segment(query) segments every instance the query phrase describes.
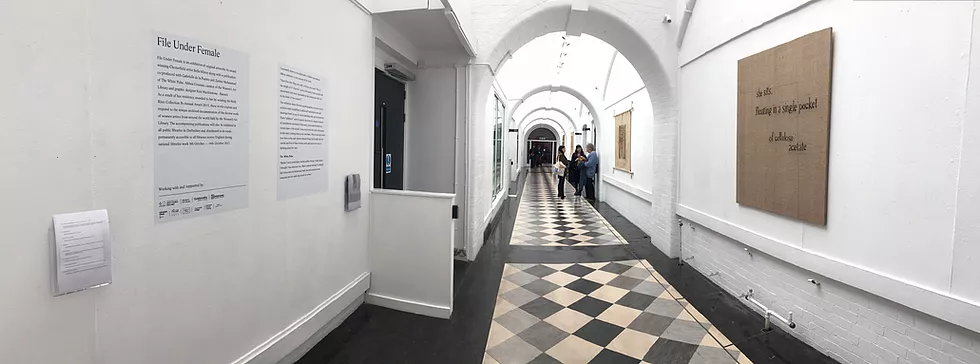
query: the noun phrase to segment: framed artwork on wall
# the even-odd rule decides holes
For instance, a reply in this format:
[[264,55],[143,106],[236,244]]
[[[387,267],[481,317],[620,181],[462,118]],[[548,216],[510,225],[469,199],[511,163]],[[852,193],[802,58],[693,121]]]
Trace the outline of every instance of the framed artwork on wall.
[[821,226],[826,226],[831,84],[833,49],[833,30],[826,28],[742,59],[738,63],[737,166],[736,201],[740,205],[759,209]]
[[615,116],[615,163],[614,167],[615,169],[631,173],[631,119],[632,109]]

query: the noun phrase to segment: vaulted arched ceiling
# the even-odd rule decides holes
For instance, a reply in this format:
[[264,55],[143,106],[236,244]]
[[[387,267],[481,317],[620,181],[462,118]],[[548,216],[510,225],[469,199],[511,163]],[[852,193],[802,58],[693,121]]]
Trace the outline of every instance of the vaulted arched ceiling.
[[564,32],[555,32],[535,38],[517,50],[499,69],[495,80],[505,93],[513,98],[509,109],[512,125],[518,127],[533,115],[551,110],[560,111],[564,117],[549,116],[560,121],[567,118],[576,130],[583,124],[597,126],[593,119],[606,117],[603,112],[609,101],[605,96],[619,96],[617,92],[607,93],[615,65],[628,67],[639,85],[644,83],[628,62],[615,62],[617,58],[623,59],[616,49],[606,42],[590,35],[566,36]]
[[567,36],[562,32],[555,32],[537,38],[524,45],[504,65],[498,72],[497,79],[507,95],[521,95],[534,88],[544,85],[566,85],[585,92],[599,92],[603,89],[610,65],[616,50],[605,42],[589,35],[583,35],[575,37]]

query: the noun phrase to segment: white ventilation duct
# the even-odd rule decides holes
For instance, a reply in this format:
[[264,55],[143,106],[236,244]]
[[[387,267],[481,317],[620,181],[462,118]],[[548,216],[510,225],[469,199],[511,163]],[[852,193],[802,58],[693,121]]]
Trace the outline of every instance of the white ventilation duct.
[[402,81],[413,81],[417,78],[413,73],[406,68],[396,63],[385,63],[384,65],[386,73],[393,77]]

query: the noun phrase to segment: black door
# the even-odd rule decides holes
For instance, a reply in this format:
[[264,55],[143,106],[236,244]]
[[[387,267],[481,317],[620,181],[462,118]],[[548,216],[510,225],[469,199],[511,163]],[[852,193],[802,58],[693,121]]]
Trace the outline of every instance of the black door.
[[403,190],[404,165],[404,153],[405,103],[406,93],[404,84],[392,78],[382,71],[376,69],[375,79],[376,85],[375,119],[374,188]]

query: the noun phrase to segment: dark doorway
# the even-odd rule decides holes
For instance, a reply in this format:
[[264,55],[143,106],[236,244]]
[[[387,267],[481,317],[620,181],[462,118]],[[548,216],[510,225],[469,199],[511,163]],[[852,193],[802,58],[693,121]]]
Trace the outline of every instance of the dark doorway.
[[555,152],[557,148],[557,135],[550,130],[542,127],[532,130],[528,135],[527,140],[527,152],[529,164],[533,167],[554,164],[556,156]]
[[404,162],[405,102],[406,95],[405,84],[389,76],[385,72],[376,69],[375,78],[375,116],[374,167],[374,188],[403,190]]
[[553,165],[556,157],[555,151],[556,151],[556,141],[537,140],[535,141],[529,141],[529,150],[537,150],[536,159],[533,164],[536,166]]

